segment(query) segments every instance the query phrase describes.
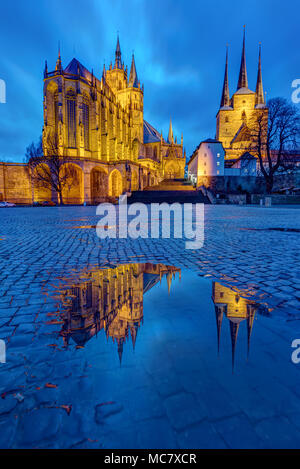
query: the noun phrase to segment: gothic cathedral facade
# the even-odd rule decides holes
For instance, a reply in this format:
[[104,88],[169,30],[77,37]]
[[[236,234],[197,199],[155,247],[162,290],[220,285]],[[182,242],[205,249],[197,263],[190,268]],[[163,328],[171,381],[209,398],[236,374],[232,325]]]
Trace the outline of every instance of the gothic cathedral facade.
[[88,70],[75,58],[63,69],[60,51],[56,64],[55,71],[49,71],[46,61],[44,73],[44,112],[43,145],[46,154],[48,137],[55,136],[59,154],[67,156],[78,169],[77,186],[66,188],[64,196],[67,203],[97,203],[107,196],[116,197],[123,193],[140,190],[158,183],[163,179],[184,178],[185,157],[182,135],[179,143],[174,137],[171,122],[167,139],[144,119],[144,88],[138,78],[134,56],[133,56],[129,75],[122,59],[119,37],[115,52],[115,62],[106,69],[104,65],[101,79],[96,78],[93,72]]

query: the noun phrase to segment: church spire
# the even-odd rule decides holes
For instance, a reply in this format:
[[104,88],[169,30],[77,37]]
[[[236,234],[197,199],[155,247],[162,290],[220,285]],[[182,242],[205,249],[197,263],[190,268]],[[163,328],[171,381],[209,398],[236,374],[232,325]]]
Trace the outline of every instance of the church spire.
[[58,58],[56,63],[56,67],[55,70],[58,71],[62,71],[62,63],[61,59],[60,46],[60,42],[58,45]]
[[132,59],[130,72],[129,81],[129,86],[137,88],[138,86],[138,78],[136,70],[134,55],[133,53],[132,55]]
[[44,78],[46,78],[48,74],[48,70],[47,59],[45,62],[44,74]]
[[119,38],[119,34],[117,37],[117,42],[115,54],[115,64],[114,68],[122,69],[121,52]]
[[247,70],[246,67],[245,47],[245,25],[244,28],[243,41],[242,54],[241,63],[239,77],[237,89],[238,90],[241,88],[248,88]]
[[259,44],[259,51],[258,70],[257,76],[256,91],[256,105],[264,105],[265,103],[264,97],[262,80],[261,63],[261,44]]
[[172,122],[170,118],[169,132],[168,135],[168,141],[169,143],[173,143],[173,137]]
[[230,106],[229,86],[228,83],[228,45],[226,48],[226,55],[225,72],[224,79],[223,88],[220,106],[221,108],[225,106]]

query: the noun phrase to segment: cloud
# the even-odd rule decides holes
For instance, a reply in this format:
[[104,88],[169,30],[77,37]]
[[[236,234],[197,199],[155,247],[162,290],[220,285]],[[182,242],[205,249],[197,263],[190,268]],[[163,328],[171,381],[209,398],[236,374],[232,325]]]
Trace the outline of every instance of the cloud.
[[130,67],[132,51],[134,51],[139,79],[145,86],[145,118],[166,135],[171,116],[175,133],[180,138],[182,132],[189,155],[201,139],[215,135],[215,117],[218,109],[224,72],[225,44],[229,42],[229,81],[231,94],[235,91],[239,67],[243,24],[246,23],[247,66],[250,86],[255,87],[257,64],[258,41],[262,41],[263,73],[264,88],[268,97],[281,95],[290,98],[292,79],[298,78],[299,51],[295,39],[298,35],[299,1],[293,0],[283,9],[280,0],[268,0],[243,3],[232,0],[225,2],[208,2],[173,0],[69,0],[26,0],[14,0],[1,5],[0,56],[0,78],[6,80],[8,103],[0,105],[0,158],[23,160],[25,149],[28,144],[39,137],[43,123],[43,105],[42,101],[44,60],[48,59],[49,69],[54,68],[57,56],[58,40],[61,44],[62,58],[65,67],[75,55],[88,69],[93,68],[96,75],[101,77],[103,61],[108,65],[113,58],[117,32],[119,30],[123,61]]

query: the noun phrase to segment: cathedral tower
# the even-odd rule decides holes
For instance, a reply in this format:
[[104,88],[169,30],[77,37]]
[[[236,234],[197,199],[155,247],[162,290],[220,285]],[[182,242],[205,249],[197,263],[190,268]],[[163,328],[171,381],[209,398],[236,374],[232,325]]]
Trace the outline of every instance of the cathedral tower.
[[249,127],[249,123],[259,113],[264,112],[267,116],[268,111],[265,102],[263,91],[261,67],[261,47],[259,47],[259,55],[257,81],[255,92],[249,89],[246,62],[245,28],[244,30],[240,68],[237,89],[230,99],[229,93],[228,72],[228,48],[226,52],[225,72],[220,107],[217,114],[216,121],[216,138],[223,143],[226,154],[225,159],[237,159],[246,152],[251,152],[251,141]]

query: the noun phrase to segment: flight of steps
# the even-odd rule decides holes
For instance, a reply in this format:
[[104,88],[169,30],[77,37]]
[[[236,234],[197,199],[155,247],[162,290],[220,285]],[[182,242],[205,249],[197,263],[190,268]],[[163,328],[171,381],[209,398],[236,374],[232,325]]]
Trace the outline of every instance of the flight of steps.
[[128,198],[127,203],[129,204],[138,202],[147,204],[152,203],[161,203],[166,202],[170,204],[175,202],[182,203],[204,203],[209,204],[210,202],[208,198],[202,194],[200,190],[195,189],[189,181],[182,179],[176,179],[172,180],[163,180],[158,185],[146,188],[142,191],[136,191],[132,193],[131,197]]

